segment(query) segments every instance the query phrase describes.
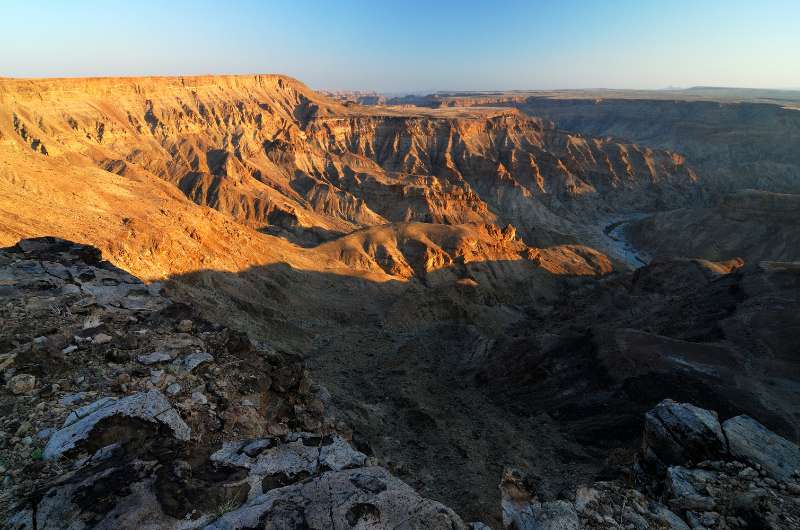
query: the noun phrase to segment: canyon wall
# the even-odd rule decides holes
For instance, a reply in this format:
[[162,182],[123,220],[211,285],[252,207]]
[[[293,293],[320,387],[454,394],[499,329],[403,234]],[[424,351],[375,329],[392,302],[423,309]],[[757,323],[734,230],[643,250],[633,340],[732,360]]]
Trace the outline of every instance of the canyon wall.
[[575,240],[576,226],[607,213],[633,209],[656,210],[704,200],[704,185],[682,156],[666,151],[563,132],[542,119],[530,118],[514,110],[404,109],[343,105],[319,95],[295,80],[279,76],[233,76],[214,78],[160,78],[0,81],[0,145],[11,150],[27,149],[38,156],[56,160],[80,160],[124,177],[143,172],[172,183],[194,202],[217,209],[245,225],[312,245],[359,228],[390,222],[416,221],[453,224],[472,222],[514,224],[527,241],[541,245]]
[[800,192],[800,111],[774,104],[738,102],[625,99],[607,99],[530,97],[523,101],[510,104],[530,114],[552,120],[561,128],[593,136],[623,138],[630,141],[682,153],[712,189],[720,194],[747,188],[793,193]]

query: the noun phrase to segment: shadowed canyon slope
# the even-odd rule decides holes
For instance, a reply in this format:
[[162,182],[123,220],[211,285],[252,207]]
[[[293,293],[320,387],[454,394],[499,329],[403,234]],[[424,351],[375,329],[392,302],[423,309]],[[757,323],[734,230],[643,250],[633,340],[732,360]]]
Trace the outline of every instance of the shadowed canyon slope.
[[[631,476],[645,412],[666,397],[689,401],[729,416],[748,413],[795,442],[800,421],[797,349],[800,279],[794,265],[755,260],[796,260],[796,196],[744,191],[722,202],[714,201],[729,168],[707,177],[690,156],[632,134],[636,142],[587,136],[508,106],[510,101],[490,98],[477,107],[362,106],[325,97],[282,75],[212,77],[24,80],[0,79],[0,247],[0,292],[15,296],[5,313],[15,324],[1,339],[20,369],[78,392],[113,390],[124,406],[128,393],[174,406],[204,437],[197,457],[185,456],[191,447],[142,446],[143,453],[159,462],[179,453],[187,461],[169,472],[147,468],[141,480],[167,481],[155,502],[172,518],[186,516],[171,487],[182,495],[210,487],[202,508],[229,522],[220,484],[240,488],[245,475],[261,491],[321,483],[329,470],[318,463],[307,483],[232,469],[209,471],[209,457],[253,465],[261,451],[323,451],[334,439],[286,432],[287,428],[324,429],[351,442],[359,466],[378,464],[460,516],[502,527],[499,484],[508,465],[532,475],[540,501],[554,501],[583,483]],[[626,241],[659,258],[632,272],[614,240],[602,231],[623,222]],[[335,469],[337,480],[378,496],[386,470]],[[176,367],[204,340],[222,364],[197,376]],[[2,391],[0,406],[27,414],[34,403]],[[274,437],[227,455],[221,443],[266,435]],[[356,527],[376,514],[361,506],[339,517]],[[52,366],[84,371],[89,382],[60,375]],[[413,506],[429,502],[390,482]],[[102,305],[88,295],[110,293],[124,300]],[[156,349],[163,341],[181,345],[171,357]],[[27,474],[38,465],[26,456],[15,461]],[[80,244],[51,239],[16,242],[37,236],[57,236]],[[61,400],[63,388],[39,394]],[[147,290],[123,270],[151,283]],[[778,155],[774,167],[793,171]],[[39,366],[52,352],[54,365]],[[2,374],[8,387],[16,372]],[[139,308],[142,299],[159,309]]]
[[714,260],[724,260],[740,257],[750,264],[765,260],[791,262],[800,260],[800,195],[775,193],[752,190],[744,190],[727,196],[717,205],[711,208],[683,209],[660,213],[632,223],[625,228],[629,239],[652,255],[673,256],[691,256]]

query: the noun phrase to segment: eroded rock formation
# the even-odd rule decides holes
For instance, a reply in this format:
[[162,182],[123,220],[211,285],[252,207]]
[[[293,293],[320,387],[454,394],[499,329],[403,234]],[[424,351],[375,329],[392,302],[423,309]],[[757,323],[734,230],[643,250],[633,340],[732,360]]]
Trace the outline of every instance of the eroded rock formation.
[[378,107],[344,106],[313,92],[295,80],[277,75],[204,78],[152,78],[34,81],[0,80],[0,128],[4,131],[2,146],[7,151],[30,150],[51,161],[80,160],[129,179],[145,172],[172,183],[196,203],[210,206],[248,225],[314,243],[364,226],[401,221],[446,223],[483,222],[513,223],[532,244],[563,242],[575,234],[577,225],[600,213],[630,209],[657,209],[698,201],[704,192],[697,176],[677,154],[634,145],[566,133],[541,120],[510,110],[402,110]]

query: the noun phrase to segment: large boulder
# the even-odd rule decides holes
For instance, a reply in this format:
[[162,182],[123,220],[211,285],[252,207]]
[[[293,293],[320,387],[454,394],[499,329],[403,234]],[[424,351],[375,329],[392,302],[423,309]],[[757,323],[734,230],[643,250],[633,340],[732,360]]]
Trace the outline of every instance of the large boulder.
[[769,475],[778,480],[787,481],[796,474],[800,476],[800,447],[767,429],[757,421],[747,416],[742,415],[730,419],[724,422],[722,427],[728,442],[731,455],[737,459],[760,465]]
[[703,409],[690,404],[678,403],[671,400],[664,400],[646,414],[642,446],[643,455],[647,463],[665,466],[689,464],[719,458],[727,453],[727,444],[716,412]]

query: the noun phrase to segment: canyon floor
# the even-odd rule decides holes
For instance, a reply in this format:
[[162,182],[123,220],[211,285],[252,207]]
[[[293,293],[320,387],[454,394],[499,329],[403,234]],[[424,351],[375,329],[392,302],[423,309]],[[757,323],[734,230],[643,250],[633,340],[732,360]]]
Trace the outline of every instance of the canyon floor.
[[[362,105],[345,97],[329,98],[284,75],[172,78],[0,79],[0,307],[5,325],[0,337],[3,497],[11,528],[57,527],[56,512],[80,522],[74,528],[110,525],[128,508],[124,524],[156,528],[281,528],[364,527],[461,528],[467,520],[508,529],[518,514],[565,508],[586,528],[617,528],[627,498],[647,498],[633,528],[694,528],[707,511],[717,513],[713,528],[779,528],[796,520],[795,475],[769,471],[772,460],[717,447],[715,424],[746,414],[761,423],[747,426],[747,437],[766,430],[793,459],[800,439],[800,288],[798,113],[771,94],[533,94],[450,94]],[[756,471],[724,491],[761,487],[780,500],[760,520],[742,508],[689,506],[665,484],[667,470],[680,465],[698,475],[717,472],[717,460]],[[663,406],[692,425],[694,416],[715,432],[686,442],[680,422],[672,436],[687,454],[702,446],[705,459],[668,454],[646,423]],[[575,495],[590,486],[617,523],[599,521]],[[703,408],[674,408],[666,399]],[[153,442],[136,445],[140,430]]]

